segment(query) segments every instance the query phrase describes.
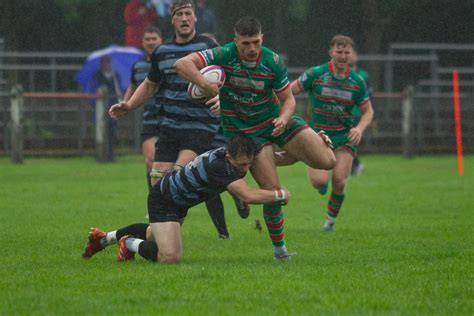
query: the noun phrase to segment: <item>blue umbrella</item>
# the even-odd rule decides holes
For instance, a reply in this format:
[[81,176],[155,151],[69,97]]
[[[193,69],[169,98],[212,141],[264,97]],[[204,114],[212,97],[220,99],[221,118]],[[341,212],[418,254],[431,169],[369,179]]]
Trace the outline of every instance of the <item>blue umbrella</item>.
[[75,78],[85,92],[94,92],[92,86],[93,77],[100,70],[100,62],[103,57],[108,56],[111,60],[111,69],[119,75],[120,87],[122,91],[125,91],[130,84],[131,70],[133,64],[145,54],[141,50],[136,48],[111,45],[111,46],[98,50],[92,52],[88,57],[81,69],[76,75]]

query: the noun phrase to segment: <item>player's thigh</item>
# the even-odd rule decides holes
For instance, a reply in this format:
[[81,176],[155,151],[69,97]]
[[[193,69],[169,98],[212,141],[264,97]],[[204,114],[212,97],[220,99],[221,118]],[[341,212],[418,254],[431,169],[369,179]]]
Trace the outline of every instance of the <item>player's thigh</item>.
[[280,188],[280,184],[278,174],[277,174],[272,146],[264,146],[260,152],[255,159],[250,170],[253,176],[260,188],[269,190],[276,189]]
[[289,141],[283,147],[290,155],[303,162],[311,168],[320,169],[331,169],[335,163],[335,156],[331,149],[328,147],[317,133],[311,129],[308,128],[303,130],[296,135]]
[[192,150],[184,149],[185,150],[181,150],[178,155],[178,159],[176,161],[176,165],[183,167],[188,163],[194,159],[196,156],[197,158],[197,153]]
[[335,149],[336,160],[336,164],[333,170],[332,179],[334,184],[345,184],[350,174],[354,157],[354,154],[344,149]]
[[308,175],[310,182],[313,186],[318,187],[318,188],[326,184],[329,180],[330,173],[328,170],[316,169],[309,167],[308,168]]
[[145,159],[145,163],[149,164],[151,169],[151,164],[153,163],[155,151],[155,144],[158,139],[157,137],[152,137],[145,139],[142,144],[142,151]]
[[158,261],[168,263],[176,263],[180,261],[182,257],[182,246],[180,230],[180,226],[179,222],[172,221],[168,222],[159,222],[150,224],[151,230],[158,247]]

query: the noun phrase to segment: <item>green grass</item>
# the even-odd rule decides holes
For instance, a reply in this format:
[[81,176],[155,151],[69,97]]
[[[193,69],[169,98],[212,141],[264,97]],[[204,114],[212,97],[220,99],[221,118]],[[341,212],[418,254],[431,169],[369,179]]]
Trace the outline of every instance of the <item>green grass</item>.
[[391,315],[472,315],[474,311],[474,217],[474,156],[465,157],[465,177],[457,177],[455,156],[436,156],[404,160],[397,156],[362,156],[366,169],[363,175],[350,180],[344,205],[333,234],[323,234],[322,228],[326,199],[318,195],[309,185],[304,166],[300,164],[279,170],[282,182],[292,193],[292,200],[286,208],[286,239],[289,250],[298,253],[291,262],[274,262],[267,232],[254,229],[256,219],[261,219],[261,206],[254,206],[247,221],[239,218],[228,195],[224,194],[227,222],[233,240],[220,242],[204,207],[198,206],[190,211],[183,229],[184,261],[178,265],[151,264],[139,257],[132,263],[120,264],[116,262],[117,248],[113,245],[87,262],[80,257],[89,227],[94,226],[110,230],[133,223],[146,221],[146,188],[142,158],[138,156],[126,156],[111,164],[97,164],[92,158],[70,159],[27,159],[24,165],[13,165],[5,158],[0,158],[0,213],[2,254],[0,258],[0,315],[23,314],[177,314],[181,315],[226,314],[282,315],[286,314]]

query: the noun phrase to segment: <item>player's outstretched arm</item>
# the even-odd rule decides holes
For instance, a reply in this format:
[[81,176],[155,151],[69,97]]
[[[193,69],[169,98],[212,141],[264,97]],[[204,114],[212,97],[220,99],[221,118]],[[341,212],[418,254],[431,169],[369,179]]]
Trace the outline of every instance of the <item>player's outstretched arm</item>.
[[136,108],[144,104],[150,97],[154,95],[159,85],[155,83],[146,78],[138,87],[128,101],[123,101],[116,104],[112,106],[109,110],[109,115],[115,119],[119,119],[123,117]]
[[285,189],[271,190],[266,190],[253,188],[249,187],[243,179],[240,179],[235,181],[228,185],[227,189],[245,203],[252,204],[259,204],[276,203],[287,204],[291,196],[290,192]]
[[218,84],[209,82],[199,71],[201,69],[205,66],[202,60],[198,57],[197,53],[194,53],[177,60],[175,65],[177,73],[183,78],[188,81],[192,82],[200,87],[204,90],[204,94],[209,98],[214,98],[219,92]]

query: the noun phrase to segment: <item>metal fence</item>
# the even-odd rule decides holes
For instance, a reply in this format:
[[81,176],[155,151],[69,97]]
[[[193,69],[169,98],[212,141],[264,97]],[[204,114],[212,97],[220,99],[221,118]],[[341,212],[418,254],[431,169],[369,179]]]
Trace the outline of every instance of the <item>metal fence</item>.
[[[373,98],[375,114],[375,123],[367,130],[361,148],[362,152],[403,152],[402,113],[403,95],[400,90],[400,74],[410,70],[416,78],[415,84],[414,109],[415,134],[414,144],[418,153],[447,152],[454,152],[453,104],[451,92],[452,86],[450,78],[453,67],[446,60],[457,53],[474,52],[474,44],[454,45],[398,43],[392,45],[388,55],[359,55],[362,66],[378,65],[382,72],[383,83],[376,85],[384,89],[374,93]],[[24,137],[26,154],[86,154],[94,151],[94,127],[93,107],[89,99],[58,98],[51,95],[51,98],[26,97],[24,101]],[[11,96],[9,91],[2,91],[17,82],[22,83],[25,90],[30,92],[39,91],[64,92],[79,91],[73,77],[89,53],[85,52],[74,53],[66,52],[9,52],[0,50],[0,154],[5,154],[9,151],[10,115]],[[474,152],[473,136],[474,124],[474,57],[471,64],[455,65],[461,77],[460,81],[463,136],[464,148],[466,152]],[[140,147],[141,111],[139,110],[119,122],[118,137],[120,141],[118,147],[124,151],[138,151]],[[304,116],[306,112],[307,96],[303,95],[297,97],[298,105],[297,112]],[[295,78],[306,69],[289,67],[290,80]],[[414,64],[418,66],[415,70],[411,69]]]
[[[32,93],[27,92],[21,93],[22,113],[22,138],[24,153],[28,155],[75,155],[94,154],[96,147],[96,122],[94,106],[96,99],[90,95],[79,93]],[[125,118],[118,121],[117,136],[118,143],[113,146],[120,152],[139,152],[141,147],[140,137],[142,120],[142,110],[138,109]],[[0,152],[4,154],[10,152],[12,147],[11,134],[13,128],[10,107],[2,106],[0,113],[0,128],[2,132]],[[11,93],[7,95],[2,94],[3,102],[11,103],[14,97]]]

